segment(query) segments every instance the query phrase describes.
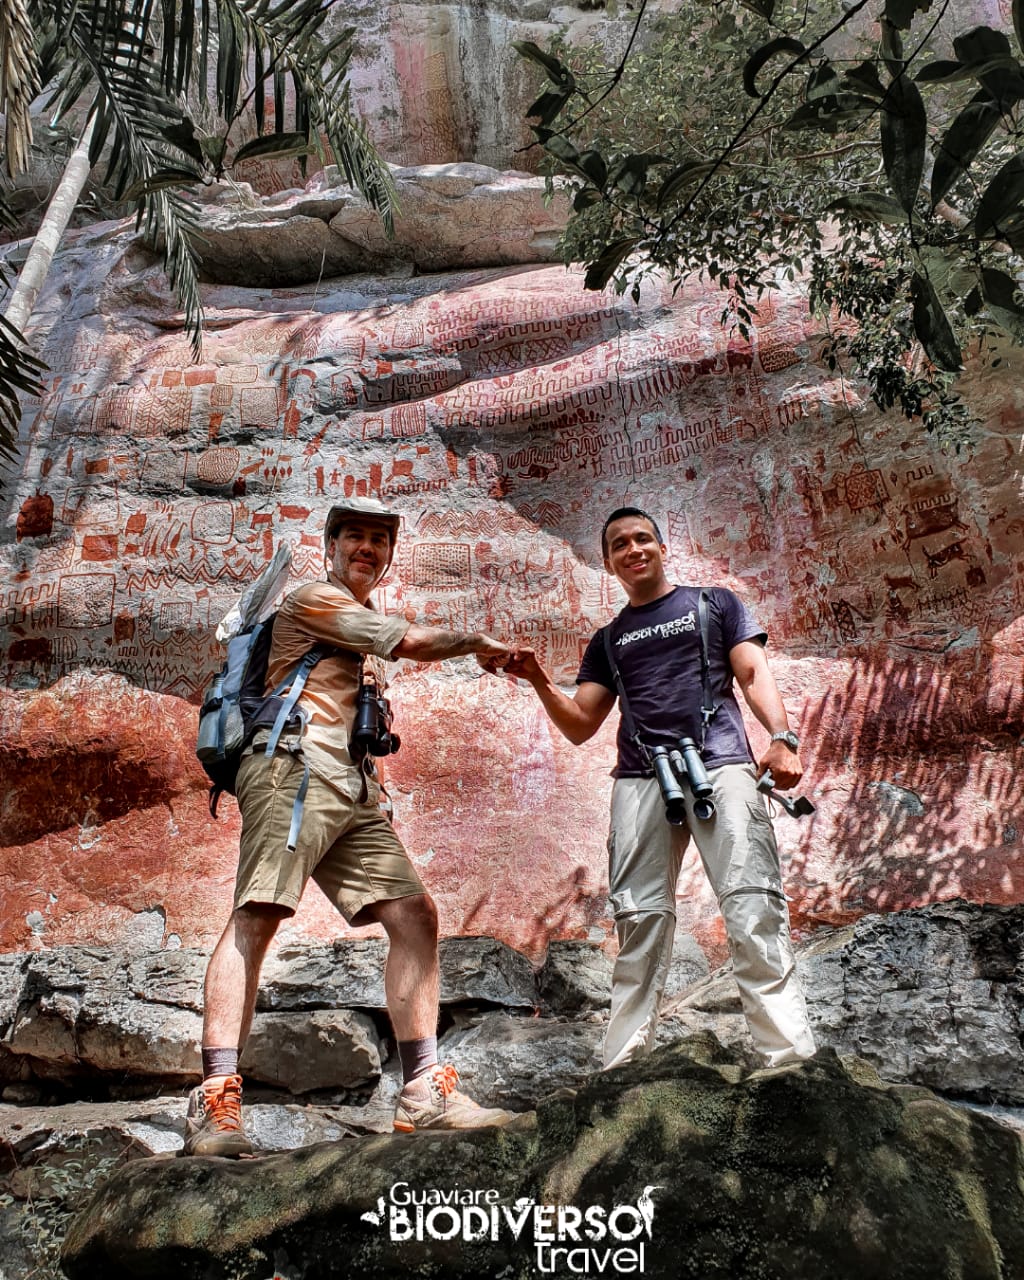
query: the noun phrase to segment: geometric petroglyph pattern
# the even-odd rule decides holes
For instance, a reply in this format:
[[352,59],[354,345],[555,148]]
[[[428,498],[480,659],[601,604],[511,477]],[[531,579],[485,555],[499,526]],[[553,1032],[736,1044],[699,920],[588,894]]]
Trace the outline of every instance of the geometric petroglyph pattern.
[[62,627],[89,629],[108,626],[112,622],[116,580],[113,574],[69,574],[62,577],[58,590],[58,625]]
[[412,565],[412,582],[421,589],[442,590],[460,590],[468,586],[471,576],[470,547],[462,543],[419,543],[413,548]]

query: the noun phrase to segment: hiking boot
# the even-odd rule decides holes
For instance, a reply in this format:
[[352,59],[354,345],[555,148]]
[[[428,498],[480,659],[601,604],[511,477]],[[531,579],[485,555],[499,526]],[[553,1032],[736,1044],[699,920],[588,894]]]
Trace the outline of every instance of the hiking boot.
[[473,1128],[490,1125],[504,1125],[513,1118],[513,1113],[500,1109],[488,1109],[480,1106],[457,1088],[459,1078],[456,1069],[450,1064],[437,1064],[426,1073],[405,1085],[397,1103],[393,1127],[395,1131],[409,1133],[422,1129],[448,1130]]
[[243,1129],[241,1112],[242,1080],[240,1075],[210,1077],[191,1091],[186,1115],[185,1140],[181,1154],[187,1156],[211,1156],[234,1157],[251,1154],[253,1149]]

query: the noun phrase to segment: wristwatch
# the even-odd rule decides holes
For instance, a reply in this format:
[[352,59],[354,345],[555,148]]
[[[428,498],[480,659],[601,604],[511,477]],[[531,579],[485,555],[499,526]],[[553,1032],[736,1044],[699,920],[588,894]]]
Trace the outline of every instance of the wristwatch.
[[799,750],[799,739],[796,733],[790,730],[786,730],[771,734],[771,742],[780,741],[785,743],[789,748],[795,752]]

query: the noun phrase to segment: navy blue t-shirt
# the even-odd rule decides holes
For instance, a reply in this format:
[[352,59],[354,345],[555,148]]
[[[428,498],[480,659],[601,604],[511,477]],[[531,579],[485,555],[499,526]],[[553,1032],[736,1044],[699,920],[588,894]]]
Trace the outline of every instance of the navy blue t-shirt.
[[[622,677],[632,714],[645,744],[675,746],[680,736],[689,736],[699,744],[702,696],[698,603],[701,587],[677,586],[665,596],[643,606],[627,605],[610,624],[615,659]],[[710,695],[719,709],[707,731],[703,757],[707,768],[752,760],[740,709],[733,691],[733,675],[728,656],[734,646],[749,639],[764,644],[768,637],[736,594],[726,588],[708,588]],[[585,652],[576,683],[594,682],[618,693],[605,650],[603,627],[593,636]],[[649,776],[650,772],[620,721],[617,739],[618,761],[613,777]]]

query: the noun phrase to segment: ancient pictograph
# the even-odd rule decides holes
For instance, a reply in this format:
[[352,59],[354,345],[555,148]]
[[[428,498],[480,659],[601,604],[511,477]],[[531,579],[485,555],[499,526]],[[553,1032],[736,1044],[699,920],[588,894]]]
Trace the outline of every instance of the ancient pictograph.
[[[621,603],[601,563],[595,535],[605,512],[624,502],[646,507],[663,523],[675,577],[725,582],[745,594],[777,640],[799,650],[897,640],[937,624],[997,629],[1019,612],[1024,580],[1020,486],[1000,419],[985,424],[974,456],[952,461],[917,429],[885,423],[816,361],[817,327],[796,293],[772,301],[747,342],[722,329],[704,296],[649,287],[641,306],[586,292],[558,267],[526,272],[476,271],[410,287],[402,300],[358,311],[342,301],[310,315],[295,291],[266,319],[252,314],[207,336],[202,366],[192,365],[179,335],[101,333],[58,323],[49,336],[47,392],[25,408],[26,461],[4,538],[0,656],[8,683],[47,683],[82,664],[113,669],[150,688],[196,695],[216,661],[215,623],[284,539],[292,545],[297,579],[321,574],[324,508],[339,496],[374,494],[401,511],[405,535],[382,592],[381,608],[442,625],[483,627],[535,647],[563,680],[572,678],[585,639]],[[428,60],[420,70],[427,84],[438,72]]]

